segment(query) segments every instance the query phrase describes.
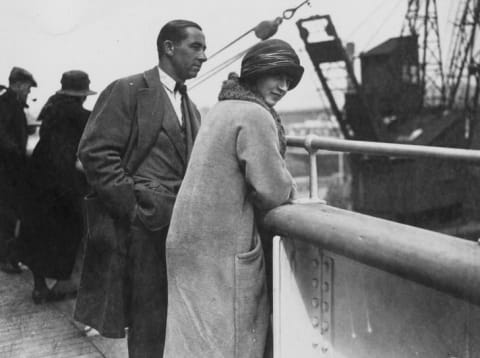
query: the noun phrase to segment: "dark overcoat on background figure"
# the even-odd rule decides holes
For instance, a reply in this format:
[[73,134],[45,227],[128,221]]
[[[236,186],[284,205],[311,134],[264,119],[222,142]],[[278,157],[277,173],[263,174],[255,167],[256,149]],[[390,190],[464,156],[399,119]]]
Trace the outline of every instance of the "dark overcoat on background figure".
[[[175,112],[159,78],[158,69],[154,68],[143,73],[115,81],[102,92],[90,117],[79,147],[79,155],[94,193],[86,200],[88,237],[79,292],[75,312],[76,319],[97,329],[104,336],[116,338],[125,336],[125,328],[131,324],[132,313],[141,311],[137,318],[150,322],[159,307],[139,307],[134,299],[135,291],[131,285],[133,280],[140,280],[143,288],[157,287],[159,281],[165,285],[165,292],[161,292],[163,303],[166,307],[166,277],[164,257],[164,242],[175,198],[185,172],[189,148],[185,147],[180,128]],[[151,259],[151,253],[137,251],[135,247],[153,239],[164,267],[159,274],[142,270],[141,266]],[[137,168],[148,170],[157,176],[156,181],[144,182],[137,174]],[[157,156],[167,169],[146,168],[152,155]],[[198,130],[200,116],[198,111],[190,101],[190,107],[195,118],[192,131],[195,135]],[[165,322],[153,322],[157,328],[163,326]],[[132,277],[133,271],[137,272],[141,277]]]
[[82,205],[82,199],[86,192],[86,183],[84,174],[76,169],[77,147],[89,115],[90,111],[83,108],[81,100],[77,97],[61,94],[51,96],[41,111],[38,119],[42,122],[40,130],[40,139],[34,150],[29,162],[25,205],[20,238],[18,245],[22,262],[26,264],[35,274],[55,279],[64,280],[69,278],[73,269],[77,251],[84,232]]
[[5,87],[0,84],[0,217],[2,218],[0,224],[0,260],[5,260],[7,253],[7,244],[12,238],[16,222],[20,215],[21,202],[24,194],[26,173],[26,146],[28,137],[27,130],[27,121],[24,109],[28,106],[21,102],[14,91]]

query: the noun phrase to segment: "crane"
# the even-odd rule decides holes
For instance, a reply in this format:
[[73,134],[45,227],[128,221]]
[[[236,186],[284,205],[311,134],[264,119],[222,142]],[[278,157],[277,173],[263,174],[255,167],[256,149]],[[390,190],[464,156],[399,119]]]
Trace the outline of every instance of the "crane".
[[479,25],[480,8],[478,0],[464,0],[459,3],[452,36],[452,48],[449,62],[447,80],[447,107],[451,109],[458,107],[463,107],[465,118],[465,137],[470,145],[473,137],[474,120],[477,114],[480,84],[480,63],[478,49],[476,53],[476,35]]
[[415,74],[419,80],[421,91],[421,106],[444,106],[446,98],[445,79],[443,68],[441,45],[439,32],[437,4],[436,0],[409,0],[407,10],[401,32],[401,38],[409,35],[417,38],[419,57],[419,65]]

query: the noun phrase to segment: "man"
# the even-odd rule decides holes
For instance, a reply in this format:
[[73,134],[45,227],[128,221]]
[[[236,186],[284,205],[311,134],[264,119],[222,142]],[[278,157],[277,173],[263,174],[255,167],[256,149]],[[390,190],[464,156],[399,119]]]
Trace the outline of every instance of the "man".
[[22,68],[13,67],[9,76],[9,87],[0,86],[0,218],[0,266],[3,271],[11,273],[21,273],[17,260],[12,255],[11,246],[18,230],[21,204],[25,180],[26,166],[26,146],[28,137],[27,126],[27,121],[24,109],[28,107],[26,103],[31,87],[37,87],[37,83],[30,72]]
[[184,20],[173,20],[161,29],[157,39],[159,66],[145,72],[115,81],[105,89],[100,96],[90,117],[79,145],[79,157],[85,170],[87,178],[95,193],[86,199],[87,213],[88,239],[75,315],[76,319],[96,329],[105,337],[124,337],[124,328],[128,326],[128,348],[130,358],[143,357],[162,357],[165,337],[167,290],[165,258],[165,241],[174,202],[185,172],[190,152],[200,123],[198,111],[186,94],[179,93],[187,79],[195,77],[206,59],[204,34],[198,24]]

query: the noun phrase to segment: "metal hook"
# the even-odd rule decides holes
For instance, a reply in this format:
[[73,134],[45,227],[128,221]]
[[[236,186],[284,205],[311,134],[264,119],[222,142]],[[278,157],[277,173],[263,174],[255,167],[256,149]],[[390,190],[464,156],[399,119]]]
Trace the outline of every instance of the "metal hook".
[[292,18],[297,10],[304,5],[307,4],[310,6],[310,0],[306,0],[304,1],[296,7],[294,8],[286,9],[282,14],[283,19],[287,20]]

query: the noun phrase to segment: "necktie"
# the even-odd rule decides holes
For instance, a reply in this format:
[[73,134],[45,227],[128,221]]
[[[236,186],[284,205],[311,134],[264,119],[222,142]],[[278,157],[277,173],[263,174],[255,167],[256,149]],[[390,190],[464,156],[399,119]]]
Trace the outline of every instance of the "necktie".
[[182,130],[185,136],[186,150],[186,157],[188,161],[193,145],[194,139],[198,130],[198,125],[195,119],[195,114],[190,106],[190,102],[188,98],[187,89],[186,85],[182,83],[176,83],[175,87],[175,91],[178,91],[181,95],[181,102],[182,124]]
[[182,100],[184,95],[185,96],[187,93],[187,86],[183,83],[177,82],[174,89],[174,92],[178,92],[177,91],[182,95]]
[[185,84],[183,83],[177,82],[174,89],[174,93],[178,91],[181,95],[181,112],[182,116],[181,120],[182,126],[182,130],[186,129],[185,128],[185,120],[187,119],[185,113],[185,109],[187,93],[187,88]]

